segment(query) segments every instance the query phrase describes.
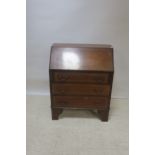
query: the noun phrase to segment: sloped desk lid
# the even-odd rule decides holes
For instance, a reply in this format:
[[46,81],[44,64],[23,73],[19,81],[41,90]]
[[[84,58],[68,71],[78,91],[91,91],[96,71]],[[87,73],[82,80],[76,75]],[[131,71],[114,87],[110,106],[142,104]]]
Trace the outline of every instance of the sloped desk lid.
[[113,49],[111,45],[106,45],[86,44],[53,44],[52,48],[51,46],[51,51],[50,60],[49,69],[56,70],[73,70],[78,71],[76,70],[87,71],[112,71],[114,70],[113,59]]

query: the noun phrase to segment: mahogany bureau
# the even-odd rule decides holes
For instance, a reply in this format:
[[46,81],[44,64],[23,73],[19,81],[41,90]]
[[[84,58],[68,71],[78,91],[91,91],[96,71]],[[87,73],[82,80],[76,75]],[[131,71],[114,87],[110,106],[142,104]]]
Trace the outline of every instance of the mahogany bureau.
[[106,45],[84,44],[54,44],[51,48],[50,60],[49,67],[50,91],[51,95],[51,101],[52,119],[57,120],[59,116],[65,108],[69,109],[89,109],[96,110],[99,116],[102,121],[108,121],[108,116],[109,114],[112,85],[114,69],[113,58],[113,49],[111,45]]

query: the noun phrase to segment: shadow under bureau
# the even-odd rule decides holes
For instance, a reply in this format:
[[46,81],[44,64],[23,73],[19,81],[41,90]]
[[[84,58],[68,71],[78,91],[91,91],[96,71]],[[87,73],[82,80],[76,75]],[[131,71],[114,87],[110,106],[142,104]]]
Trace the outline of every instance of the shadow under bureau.
[[83,44],[54,44],[51,48],[50,60],[49,67],[50,91],[51,97],[51,101],[52,119],[57,120],[59,116],[65,108],[72,109],[88,109],[97,110],[98,114],[102,121],[108,121],[108,116],[109,114],[112,85],[114,69],[113,60],[113,50],[112,46],[108,45]]

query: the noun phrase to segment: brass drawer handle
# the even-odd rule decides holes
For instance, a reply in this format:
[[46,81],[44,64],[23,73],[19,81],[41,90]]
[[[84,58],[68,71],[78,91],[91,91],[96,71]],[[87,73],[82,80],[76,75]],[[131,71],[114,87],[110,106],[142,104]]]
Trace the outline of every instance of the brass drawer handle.
[[98,83],[104,83],[105,79],[103,78],[98,77],[94,77],[93,80],[94,80]]
[[101,102],[97,101],[92,102],[95,104],[101,104]]
[[103,90],[101,89],[93,89],[93,92],[97,94],[103,94]]
[[62,81],[66,81],[69,80],[70,77],[65,75],[59,75],[57,76],[58,80]]
[[63,94],[65,94],[65,90],[60,89],[59,91],[58,89],[58,93]]

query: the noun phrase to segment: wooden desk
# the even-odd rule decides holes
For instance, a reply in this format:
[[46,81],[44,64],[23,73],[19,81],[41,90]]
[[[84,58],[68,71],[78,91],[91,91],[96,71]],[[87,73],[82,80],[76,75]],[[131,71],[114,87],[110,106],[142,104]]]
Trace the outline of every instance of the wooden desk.
[[51,95],[51,99],[52,119],[57,120],[60,114],[65,108],[86,109],[93,109],[97,110],[100,117],[102,121],[108,121],[109,110],[110,108],[110,104],[112,85],[114,69],[113,58],[113,50],[112,46],[108,45],[103,45],[81,44],[53,44],[51,51],[49,67],[50,89]]

